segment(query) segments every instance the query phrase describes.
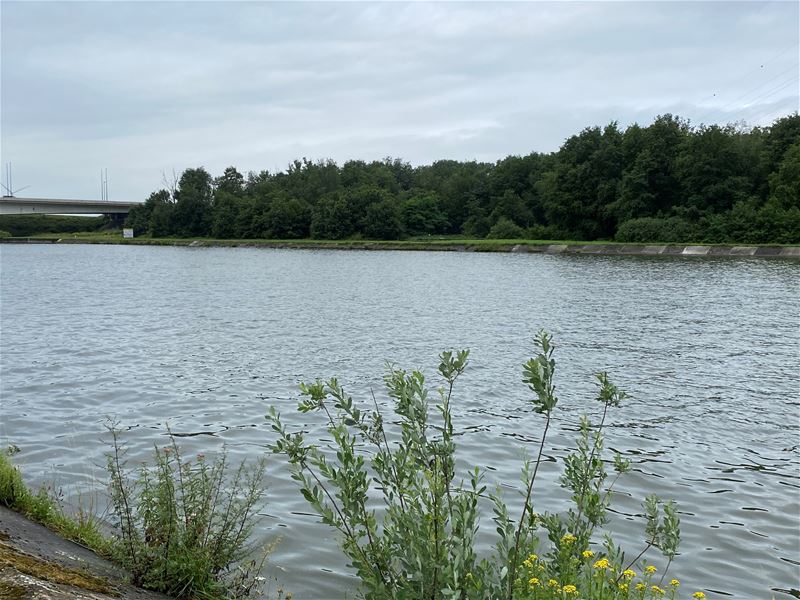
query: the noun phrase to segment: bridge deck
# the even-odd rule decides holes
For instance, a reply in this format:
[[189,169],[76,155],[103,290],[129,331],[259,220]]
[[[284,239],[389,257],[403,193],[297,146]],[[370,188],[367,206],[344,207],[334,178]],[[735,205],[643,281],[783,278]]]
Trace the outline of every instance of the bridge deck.
[[27,214],[124,214],[129,212],[132,207],[141,204],[140,202],[120,201],[108,201],[67,199],[21,198],[10,196],[2,196],[0,200],[0,215]]

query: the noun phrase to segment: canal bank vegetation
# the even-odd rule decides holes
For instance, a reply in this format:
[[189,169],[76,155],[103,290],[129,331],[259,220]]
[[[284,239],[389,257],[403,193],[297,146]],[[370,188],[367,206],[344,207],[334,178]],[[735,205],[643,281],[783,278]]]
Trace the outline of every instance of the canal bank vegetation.
[[[498,488],[490,489],[479,467],[460,468],[456,456],[457,428],[452,415],[458,380],[468,367],[469,351],[443,352],[438,369],[441,384],[433,389],[422,373],[390,368],[384,379],[394,414],[384,416],[374,395],[364,406],[355,402],[336,379],[300,385],[303,424],[294,430],[273,407],[267,416],[273,434],[268,448],[288,459],[302,495],[326,527],[336,530],[341,548],[360,582],[358,593],[368,600],[410,599],[613,600],[680,598],[680,582],[668,574],[681,540],[676,504],[651,495],[643,499],[642,544],[632,551],[617,546],[607,525],[616,487],[631,465],[619,452],[606,452],[605,433],[608,415],[627,399],[604,372],[596,374],[599,420],[579,419],[574,447],[565,455],[559,481],[571,506],[558,512],[536,500],[543,481],[539,470],[551,450],[548,435],[557,416],[556,365],[551,335],[540,331],[535,340],[537,353],[522,366],[522,379],[530,392],[529,409],[540,417],[542,427],[534,456],[522,464],[522,505],[510,511]],[[155,447],[152,463],[129,469],[119,430],[110,423],[111,445],[108,462],[111,513],[115,534],[104,537],[95,519],[68,518],[48,491],[29,492],[7,453],[0,456],[0,502],[113,558],[127,569],[134,583],[184,599],[216,600],[257,597],[265,580],[261,575],[269,548],[255,548],[250,538],[256,514],[264,498],[264,461],[231,469],[224,453],[211,460],[202,455],[184,456],[170,431],[167,445]],[[491,553],[479,548],[481,519],[490,514],[497,541]],[[308,417],[319,416],[326,432],[317,439],[307,439]],[[75,536],[82,527],[94,534]],[[698,590],[692,598],[705,598]]]
[[110,540],[103,534],[100,521],[91,510],[79,506],[77,513],[70,515],[64,510],[55,491],[44,486],[35,492],[26,485],[17,467],[13,465],[11,458],[18,450],[14,445],[0,452],[0,504],[22,514],[30,519],[47,527],[63,537],[90,547],[101,555],[108,557],[111,551]]
[[[242,463],[238,468],[230,469],[225,454],[208,461],[201,455],[185,459],[171,434],[169,446],[154,449],[152,465],[144,464],[133,470],[127,469],[124,458],[125,450],[116,428],[110,427],[112,446],[107,463],[110,479],[111,524],[104,522],[83,506],[71,515],[64,510],[55,491],[44,487],[32,493],[9,458],[16,449],[0,453],[0,503],[45,526],[65,538],[79,543],[125,568],[133,585],[188,600],[238,600],[261,597],[267,580],[261,575],[272,545],[256,546],[250,538],[263,497],[264,460],[260,460],[251,468]],[[9,557],[0,556],[0,564],[28,573],[13,560],[9,549]],[[51,564],[49,569],[57,572],[44,577],[48,581],[69,571]],[[278,589],[275,596],[278,600],[292,597]],[[29,574],[41,576],[40,570]]]
[[777,120],[769,127],[748,129],[733,125],[693,127],[679,117],[663,114],[648,125],[589,127],[567,139],[557,152],[508,157],[495,163],[443,160],[417,168],[397,158],[370,162],[350,160],[340,166],[331,160],[296,160],[285,171],[241,173],[231,166],[216,178],[202,168],[193,168],[171,178],[142,205],[133,209],[126,222],[137,234],[155,237],[238,239],[397,240],[422,236],[457,235],[472,239],[593,240],[646,243],[800,244],[800,116],[793,114]]
[[[629,470],[631,464],[616,451],[609,458],[604,442],[607,413],[621,406],[625,396],[604,373],[597,374],[597,398],[603,413],[598,423],[582,417],[574,449],[565,457],[560,482],[573,504],[566,512],[552,512],[537,502],[537,478],[548,447],[548,435],[557,407],[552,337],[542,331],[536,338],[538,353],[523,365],[523,381],[530,390],[530,409],[542,417],[542,432],[537,454],[522,466],[523,501],[520,513],[512,515],[498,489],[489,491],[482,471],[476,467],[457,474],[456,447],[457,434],[451,410],[457,380],[467,368],[469,351],[443,352],[438,370],[442,385],[431,390],[423,374],[391,368],[385,378],[388,395],[394,403],[394,415],[383,415],[375,398],[360,407],[336,379],[301,385],[302,400],[297,408],[301,414],[318,413],[327,430],[323,437],[309,441],[304,430],[289,427],[274,406],[266,416],[277,436],[270,449],[287,458],[302,495],[324,524],[338,532],[341,547],[361,583],[360,593],[369,600],[400,599],[569,599],[615,600],[678,598],[680,582],[667,574],[681,539],[676,504],[651,495],[644,499],[643,545],[632,556],[615,544],[609,531],[604,531],[617,480]],[[481,513],[490,510],[498,541],[488,558],[477,550]]]
[[257,512],[262,506],[265,463],[261,458],[250,468],[244,462],[231,471],[225,452],[211,461],[202,454],[185,458],[170,431],[169,444],[162,448],[155,446],[152,463],[130,471],[125,464],[125,449],[118,430],[113,424],[108,427],[112,440],[113,451],[108,455],[107,466],[111,477],[110,490],[111,508],[118,536],[114,543],[112,556],[131,574],[133,584],[180,598],[200,600],[230,599],[235,600],[258,597],[264,589],[261,574],[271,547],[254,547],[250,539]]

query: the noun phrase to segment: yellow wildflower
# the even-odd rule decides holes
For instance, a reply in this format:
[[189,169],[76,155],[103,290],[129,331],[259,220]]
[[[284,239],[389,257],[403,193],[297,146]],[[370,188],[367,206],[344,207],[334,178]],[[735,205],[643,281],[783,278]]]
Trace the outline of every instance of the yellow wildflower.
[[629,579],[634,579],[632,578],[636,577],[636,572],[630,569],[626,569],[623,573],[623,577],[624,576]]
[[590,550],[585,550],[584,552],[583,550],[582,556],[585,558],[591,558],[594,556],[594,552]]
[[540,584],[540,580],[538,578],[534,577],[530,578],[528,583],[531,588],[533,588]]
[[610,566],[610,562],[606,559],[604,558],[599,560],[594,563],[593,568],[598,569],[608,569]]
[[646,585],[643,583],[641,582],[636,584],[636,589],[640,591],[644,590],[646,589]]
[[538,560],[538,556],[535,554],[531,554],[524,562],[523,560],[523,565],[528,568],[532,568],[534,563],[534,562]]
[[578,592],[576,586],[575,586],[571,584],[567,584],[569,585],[565,585],[562,589],[563,592],[569,594],[577,594]]
[[561,538],[561,541],[566,544],[570,544],[578,539],[573,535],[568,533]]
[[698,600],[702,600],[706,598],[706,596],[703,591],[698,591],[694,593],[693,592],[692,597],[698,599]]
[[621,591],[626,592],[627,592],[629,588],[629,584],[627,582],[623,582],[618,584],[618,587]]
[[651,586],[651,588],[654,595],[664,595],[665,591],[661,588],[656,585]]
[[558,581],[554,579],[549,579],[548,584],[549,586],[554,587],[558,587]]
[[674,587],[678,587],[680,584],[679,580],[673,578],[670,582],[670,585]]
[[657,568],[656,567],[652,565],[648,565],[645,570],[647,572],[645,573],[651,574],[656,572],[657,570]]

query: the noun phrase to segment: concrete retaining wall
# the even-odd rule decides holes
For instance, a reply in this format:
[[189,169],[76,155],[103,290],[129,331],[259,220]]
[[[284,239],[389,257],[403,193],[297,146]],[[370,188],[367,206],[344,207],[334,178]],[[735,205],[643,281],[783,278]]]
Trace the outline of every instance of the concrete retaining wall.
[[558,253],[608,255],[672,255],[695,256],[746,256],[800,258],[800,247],[760,246],[716,246],[694,245],[648,245],[626,244],[540,245],[518,244],[510,248],[510,252],[524,252],[553,254]]

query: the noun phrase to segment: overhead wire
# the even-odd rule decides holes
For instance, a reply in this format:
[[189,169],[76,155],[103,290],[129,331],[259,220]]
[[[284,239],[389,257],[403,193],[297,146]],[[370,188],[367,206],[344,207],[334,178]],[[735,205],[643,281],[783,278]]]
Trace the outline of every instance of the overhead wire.
[[796,74],[798,73],[798,64],[793,64],[792,66],[782,71],[768,80],[761,83],[724,105],[705,112],[698,120],[701,124],[709,117],[715,115],[720,116],[724,114],[727,110],[735,105],[740,103],[751,95],[761,90],[768,85],[792,71]]
[[[742,82],[749,79],[753,74],[759,72],[768,64],[781,57],[789,51],[792,50],[798,51],[799,47],[798,42],[793,42],[793,43],[765,61],[759,63],[759,66],[755,67],[752,69],[728,84],[728,86],[733,85],[737,85]],[[700,104],[717,97],[718,93],[714,91],[711,95],[704,98],[700,101]]]
[[[749,100],[747,106],[751,106],[755,102],[762,102],[783,90],[793,82],[795,78],[793,77],[786,81],[782,81],[778,86],[771,88],[765,92],[763,88],[780,79],[788,72],[794,70],[795,76],[798,72],[797,60],[792,60],[793,64],[776,75],[752,88],[742,95],[720,107],[709,107],[697,121],[702,123],[711,117],[716,115],[715,122],[725,117],[726,111],[730,108],[753,94],[758,94]],[[788,45],[766,60],[757,62],[755,66],[727,84],[726,88],[734,90],[744,83],[753,79],[755,74],[766,72],[765,67],[784,57],[788,52],[793,51],[796,58],[800,49],[800,42],[794,41]],[[754,15],[759,16],[767,9],[779,4],[780,2],[767,2],[762,2],[762,6]],[[700,101],[700,105],[710,100],[719,99],[719,92],[715,92]]]
[[[755,113],[750,113],[747,119],[752,125],[756,125],[766,117],[785,113],[786,112],[778,107],[783,105],[783,99],[788,99],[788,97],[779,99],[777,102],[772,102],[770,106]],[[759,104],[764,105],[771,98],[791,86],[796,86],[800,85],[800,76],[796,76],[769,91],[751,103],[749,107],[743,109],[742,113],[754,105]],[[797,112],[800,107],[800,88],[796,88],[796,93],[792,99],[794,102],[793,110]]]

